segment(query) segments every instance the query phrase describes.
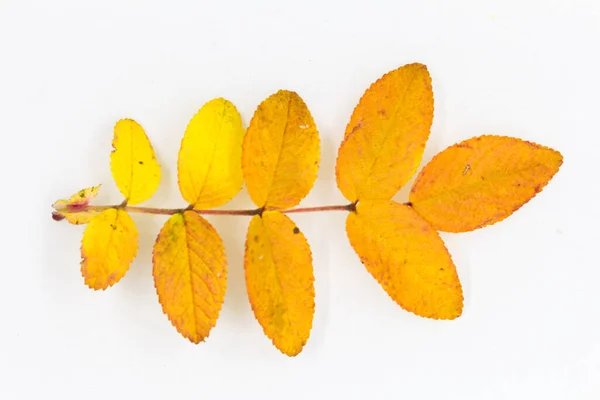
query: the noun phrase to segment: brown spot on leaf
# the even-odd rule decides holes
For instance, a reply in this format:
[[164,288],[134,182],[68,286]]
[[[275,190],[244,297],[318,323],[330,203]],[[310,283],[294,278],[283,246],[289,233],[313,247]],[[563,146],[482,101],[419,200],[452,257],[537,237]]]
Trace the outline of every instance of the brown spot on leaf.
[[294,227],[293,232],[295,234],[299,234],[300,231],[298,227]]
[[352,129],[349,134],[350,135],[351,135],[356,131],[362,127],[362,120],[360,120]]

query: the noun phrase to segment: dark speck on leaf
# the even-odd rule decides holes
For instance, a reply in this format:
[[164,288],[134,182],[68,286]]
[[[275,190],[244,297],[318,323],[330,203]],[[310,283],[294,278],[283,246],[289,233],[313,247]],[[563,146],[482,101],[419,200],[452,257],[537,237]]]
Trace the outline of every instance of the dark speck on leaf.
[[293,232],[294,234],[298,234],[300,231],[298,227],[294,227]]
[[116,230],[116,226],[114,224],[110,224],[111,228],[114,230]]
[[142,162],[144,161],[142,161],[137,162],[141,165],[145,164]]
[[254,237],[254,241],[257,242],[259,241],[259,239],[258,235],[255,235]]

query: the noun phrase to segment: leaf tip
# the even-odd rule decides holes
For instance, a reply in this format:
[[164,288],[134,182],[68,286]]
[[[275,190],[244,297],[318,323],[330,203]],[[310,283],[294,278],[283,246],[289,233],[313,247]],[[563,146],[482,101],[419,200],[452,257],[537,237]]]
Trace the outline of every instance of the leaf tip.
[[286,89],[279,89],[276,93],[276,95],[281,96],[295,97],[299,97],[298,93],[294,91]]
[[306,342],[303,343],[303,344],[297,347],[293,348],[284,349],[278,348],[282,354],[292,358],[298,356],[303,350],[304,346]]
[[190,342],[193,344],[197,345],[203,342],[208,338],[208,334],[205,336],[198,334],[194,334],[190,332],[185,332],[176,327],[177,331]]
[[419,62],[414,62],[412,63],[406,64],[405,67],[417,69],[415,70],[421,70],[428,71],[428,68],[426,64]]

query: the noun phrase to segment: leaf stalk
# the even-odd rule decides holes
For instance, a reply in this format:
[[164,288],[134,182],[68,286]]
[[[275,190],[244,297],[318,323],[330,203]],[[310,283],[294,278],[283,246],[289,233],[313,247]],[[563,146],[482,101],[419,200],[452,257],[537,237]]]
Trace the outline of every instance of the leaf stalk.
[[[254,209],[227,210],[215,209],[209,209],[205,210],[190,208],[162,208],[146,207],[130,206],[123,203],[118,205],[94,206],[89,206],[74,210],[69,210],[69,212],[75,212],[96,211],[101,212],[107,209],[115,208],[134,213],[138,213],[160,215],[172,215],[189,211],[193,211],[201,215],[217,215],[240,216],[251,216],[260,214],[265,210],[260,208]],[[309,207],[302,207],[280,210],[283,213],[303,213],[333,211],[352,211],[354,208],[354,204],[336,205]]]

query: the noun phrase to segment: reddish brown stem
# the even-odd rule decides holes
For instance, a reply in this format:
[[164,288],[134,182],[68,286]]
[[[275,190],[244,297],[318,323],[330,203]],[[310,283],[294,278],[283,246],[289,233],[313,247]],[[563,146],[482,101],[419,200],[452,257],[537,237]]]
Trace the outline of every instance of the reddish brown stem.
[[[201,210],[190,208],[163,208],[141,207],[124,205],[102,206],[89,206],[75,212],[88,211],[103,211],[110,208],[117,208],[129,212],[162,215],[171,215],[183,212],[187,210],[194,211],[202,215],[226,215],[251,216],[259,214],[264,210],[260,209],[234,210],[217,210],[213,209],[205,210]],[[323,206],[311,207],[295,208],[284,210],[280,210],[284,213],[304,213],[311,212],[334,211],[352,211],[354,207],[353,203],[348,205],[341,205]]]
[[339,205],[325,206],[309,207],[290,209],[281,212],[288,213],[298,213],[311,212],[334,211],[353,211],[355,207],[353,203],[348,205]]

